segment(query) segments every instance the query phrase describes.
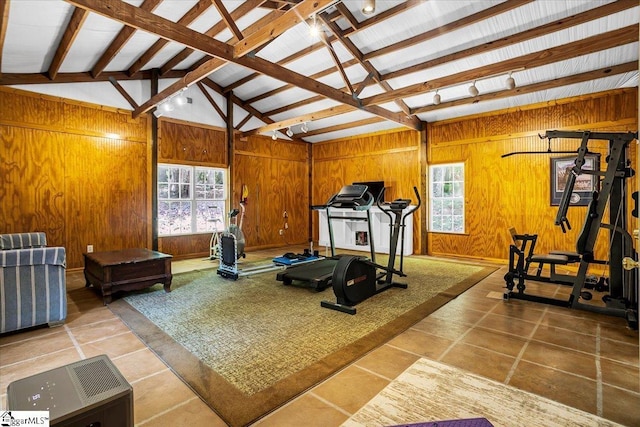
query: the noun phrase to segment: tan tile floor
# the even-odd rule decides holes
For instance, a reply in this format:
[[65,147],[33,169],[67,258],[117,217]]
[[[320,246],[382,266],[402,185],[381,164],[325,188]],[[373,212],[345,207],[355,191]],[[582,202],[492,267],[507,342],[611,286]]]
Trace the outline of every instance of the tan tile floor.
[[[420,357],[427,357],[555,400],[630,426],[640,426],[640,380],[638,332],[629,330],[622,319],[517,300],[501,301],[504,269],[498,271],[444,307],[337,374],[256,423],[261,426],[338,426]],[[133,386],[135,424],[139,426],[224,426],[224,422],[212,411],[105,306],[94,291],[85,287],[82,271],[69,271],[68,276],[68,319],[62,327],[43,328],[0,336],[0,406],[6,409],[6,388],[11,381],[99,354],[107,354]],[[211,263],[206,259],[174,261],[173,273],[200,268]],[[566,292],[566,288],[545,284],[539,290],[546,293]]]

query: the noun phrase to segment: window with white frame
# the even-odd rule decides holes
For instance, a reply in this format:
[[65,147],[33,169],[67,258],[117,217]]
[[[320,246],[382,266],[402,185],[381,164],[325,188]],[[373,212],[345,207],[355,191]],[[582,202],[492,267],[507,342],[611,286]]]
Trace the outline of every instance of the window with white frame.
[[158,164],[158,231],[160,236],[206,233],[223,230],[225,226],[226,176],[226,169],[170,164]]
[[464,233],[465,222],[464,219],[465,206],[464,201],[464,163],[455,163],[430,166],[429,170],[430,176],[430,231],[439,232],[460,233]]

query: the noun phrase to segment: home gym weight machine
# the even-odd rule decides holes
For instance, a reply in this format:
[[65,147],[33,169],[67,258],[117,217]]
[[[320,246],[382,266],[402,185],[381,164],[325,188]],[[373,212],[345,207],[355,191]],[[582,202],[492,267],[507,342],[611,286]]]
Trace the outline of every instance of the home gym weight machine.
[[[567,300],[526,294],[525,274],[517,270],[511,271],[505,275],[506,289],[504,299],[520,299],[577,309],[626,318],[629,325],[636,329],[638,325],[638,294],[635,269],[627,270],[623,267],[624,259],[638,260],[633,245],[633,240],[627,229],[627,198],[625,180],[633,176],[634,172],[629,165],[627,154],[629,143],[638,137],[637,133],[611,133],[567,131],[548,131],[542,138],[555,138],[582,139],[576,159],[561,199],[555,221],[555,225],[560,226],[564,233],[572,227],[566,217],[577,176],[584,173],[595,175],[600,183],[600,192],[593,192],[593,197],[587,208],[587,214],[576,244],[576,250],[580,257],[578,272],[573,281],[571,294]],[[584,290],[588,269],[591,263],[607,264],[609,271],[609,294],[603,298],[604,305],[587,304],[580,301],[590,299],[591,294]],[[590,140],[605,140],[609,142],[609,151],[606,159],[607,167],[605,171],[593,171],[583,168]],[[609,248],[608,261],[595,260],[594,249],[600,228],[609,230]],[[604,223],[604,216],[608,207],[609,213],[609,223]],[[517,292],[512,291],[515,285]],[[637,216],[637,207],[634,211]]]
[[[345,255],[341,256],[334,269],[332,276],[332,286],[337,302],[321,301],[321,306],[353,315],[357,313],[355,305],[379,293],[394,287],[406,289],[408,284],[393,282],[393,275],[396,274],[402,277],[406,277],[403,268],[405,220],[421,206],[421,200],[418,190],[414,186],[414,191],[417,198],[417,204],[403,213],[411,203],[411,199],[397,199],[386,205],[381,205],[380,201],[384,196],[384,188],[376,201],[377,207],[389,217],[390,237],[390,250],[388,262],[386,267],[376,263],[374,257],[370,260],[363,256]],[[400,270],[395,270],[396,250],[400,241]],[[373,237],[370,233],[370,242],[373,255]],[[379,274],[378,270],[383,270]]]

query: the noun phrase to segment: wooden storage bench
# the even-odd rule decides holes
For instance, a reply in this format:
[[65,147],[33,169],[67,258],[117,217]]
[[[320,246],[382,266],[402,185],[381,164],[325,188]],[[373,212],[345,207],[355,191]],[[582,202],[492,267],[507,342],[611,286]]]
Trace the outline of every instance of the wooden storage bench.
[[93,285],[100,288],[105,306],[112,301],[112,294],[119,291],[140,290],[158,283],[163,283],[165,292],[170,292],[172,278],[171,267],[171,255],[146,249],[126,249],[114,251],[84,253],[84,273],[87,286]]

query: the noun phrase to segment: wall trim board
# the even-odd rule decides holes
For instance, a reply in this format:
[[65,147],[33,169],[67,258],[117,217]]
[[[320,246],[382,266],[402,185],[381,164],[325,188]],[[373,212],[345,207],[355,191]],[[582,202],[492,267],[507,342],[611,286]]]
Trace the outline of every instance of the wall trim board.
[[122,109],[84,101],[80,101],[62,97],[33,92],[21,89],[3,86],[0,86],[0,92],[6,92],[22,96],[64,103],[66,104],[86,107],[100,110],[128,115],[131,121],[136,121],[140,118],[132,118],[132,110]]
[[418,132],[416,130],[404,127],[398,127],[390,129],[358,135],[346,137],[325,141],[320,142],[312,143],[314,145],[318,145],[329,144],[339,142],[352,141],[357,138],[357,139],[375,137],[382,135],[393,133],[404,132],[409,131]]
[[223,163],[208,163],[204,164],[199,161],[180,160],[166,159],[158,159],[158,164],[174,164],[178,165],[197,166],[205,167],[220,168],[226,169],[227,165]]
[[[431,148],[440,148],[452,146],[472,144],[498,142],[517,138],[530,137],[537,137],[541,134],[535,131],[529,131],[527,132],[523,132],[489,136],[471,139],[458,140],[432,143],[430,145]],[[585,130],[604,129],[614,127],[633,125],[637,124],[637,119],[633,117],[612,121],[608,121],[570,126],[563,126],[558,129],[570,131],[573,130]]]
[[234,155],[253,157],[265,158],[283,160],[294,162],[307,163],[308,159],[301,159],[297,160],[279,156],[267,153],[260,153],[248,151],[240,150],[235,150]]
[[224,132],[226,133],[226,128],[199,123],[185,120],[166,117],[162,117],[158,118],[159,126],[163,122],[167,122],[169,123],[199,128]]
[[476,119],[503,115],[518,112],[548,107],[552,107],[588,100],[606,97],[613,95],[629,93],[633,93],[637,91],[638,87],[633,87],[631,88],[624,88],[616,89],[584,95],[566,98],[515,107],[505,108],[506,109],[492,111],[471,115],[447,119],[435,122],[438,124],[449,124],[464,121]]
[[0,119],[0,126],[5,126],[26,129],[30,129],[63,134],[78,135],[99,138],[103,138],[130,142],[147,144],[147,138],[140,138],[121,136],[117,138],[113,138],[107,135],[106,133],[93,131],[86,129],[72,129],[47,125],[43,125],[31,123],[17,122],[8,120]]
[[390,154],[406,152],[417,151],[421,148],[417,146],[412,146],[410,147],[395,148],[391,149],[374,151],[338,156],[325,157],[319,159],[313,158],[313,162],[316,163],[339,160],[342,160],[356,158]]

